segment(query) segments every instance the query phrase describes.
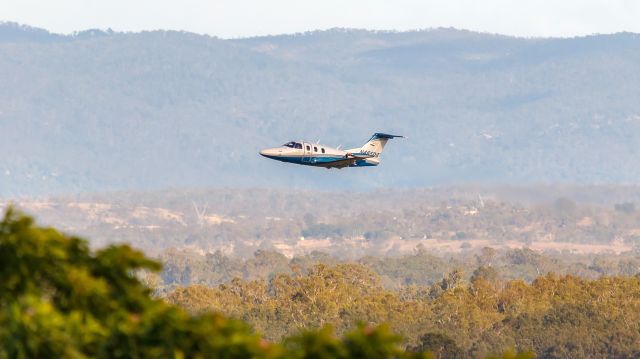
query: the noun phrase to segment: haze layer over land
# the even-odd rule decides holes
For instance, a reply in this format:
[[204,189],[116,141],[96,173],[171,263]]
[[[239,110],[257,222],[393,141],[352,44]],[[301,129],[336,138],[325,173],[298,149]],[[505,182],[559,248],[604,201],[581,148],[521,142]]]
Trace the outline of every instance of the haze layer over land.
[[[366,189],[395,186],[408,187],[470,182],[531,183],[543,182],[626,183],[639,179],[640,101],[640,35],[628,33],[567,39],[524,39],[446,29],[396,33],[340,29],[293,35],[227,40],[180,32],[115,33],[91,30],[66,37],[14,24],[0,25],[0,152],[0,196],[42,195],[65,192],[150,189],[173,187],[247,186],[334,189]],[[392,142],[383,153],[381,168],[333,171],[280,164],[260,158],[257,150],[295,139],[321,140],[325,145],[359,146],[375,131],[410,135],[408,140]]]
[[[640,202],[640,187],[590,187],[484,188],[475,187],[430,189],[368,191],[363,193],[249,189],[179,190],[137,193],[133,192],[81,195],[55,198],[12,201],[16,207],[37,216],[46,225],[56,225],[66,232],[91,238],[93,247],[101,248],[114,243],[129,243],[154,256],[172,248],[188,249],[201,254],[218,252],[235,257],[252,257],[257,250],[277,251],[289,257],[304,255],[319,251],[336,257],[353,259],[365,256],[396,256],[414,252],[418,248],[445,255],[486,247],[509,249],[526,247],[552,253],[610,253],[637,252],[640,247],[640,211],[636,211],[636,203]],[[0,201],[0,212],[11,203]]]

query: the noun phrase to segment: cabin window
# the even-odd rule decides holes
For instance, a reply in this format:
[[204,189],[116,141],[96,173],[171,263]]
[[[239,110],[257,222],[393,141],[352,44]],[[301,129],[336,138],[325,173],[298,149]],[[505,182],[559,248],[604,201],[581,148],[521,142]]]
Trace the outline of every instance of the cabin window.
[[295,143],[295,148],[298,149],[302,149],[302,145],[299,143]]
[[308,144],[306,147],[307,152],[308,151],[310,151],[310,147]]
[[317,146],[314,146],[314,152],[318,152]]
[[323,148],[321,148],[321,152],[324,153],[325,153],[325,149]]

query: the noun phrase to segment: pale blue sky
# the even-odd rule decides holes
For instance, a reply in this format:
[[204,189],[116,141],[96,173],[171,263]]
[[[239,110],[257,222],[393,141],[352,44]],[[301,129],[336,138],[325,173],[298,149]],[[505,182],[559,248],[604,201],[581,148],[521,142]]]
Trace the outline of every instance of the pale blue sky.
[[44,28],[54,32],[66,33],[91,28],[111,28],[118,31],[132,31],[162,29],[184,30],[227,38],[299,32],[336,27],[344,27],[389,30],[404,30],[440,27],[453,27],[478,31],[523,36],[569,36],[627,31],[640,33],[640,0],[455,0],[234,0],[54,0],[0,0],[0,21],[12,21]]

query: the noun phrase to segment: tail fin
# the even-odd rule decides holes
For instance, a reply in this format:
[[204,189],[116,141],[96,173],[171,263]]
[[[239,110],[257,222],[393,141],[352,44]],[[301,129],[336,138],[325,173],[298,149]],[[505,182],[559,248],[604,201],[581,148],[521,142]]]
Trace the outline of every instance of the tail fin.
[[370,140],[361,147],[360,152],[366,154],[371,155],[377,157],[382,153],[385,146],[388,140],[398,137],[401,138],[404,136],[386,134],[382,133],[375,133],[370,139]]

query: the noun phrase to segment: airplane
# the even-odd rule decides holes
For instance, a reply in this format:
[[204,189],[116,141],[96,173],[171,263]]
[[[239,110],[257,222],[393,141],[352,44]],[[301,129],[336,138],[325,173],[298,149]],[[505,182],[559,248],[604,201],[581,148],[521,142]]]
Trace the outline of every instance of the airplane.
[[384,133],[376,133],[360,148],[356,148],[345,150],[339,148],[333,148],[316,143],[314,144],[303,141],[291,141],[279,147],[260,150],[260,155],[272,159],[284,162],[317,167],[323,167],[328,169],[335,168],[377,166],[380,162],[379,157],[389,139],[398,138],[403,138],[404,136],[386,134]]

